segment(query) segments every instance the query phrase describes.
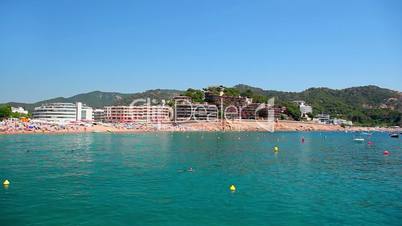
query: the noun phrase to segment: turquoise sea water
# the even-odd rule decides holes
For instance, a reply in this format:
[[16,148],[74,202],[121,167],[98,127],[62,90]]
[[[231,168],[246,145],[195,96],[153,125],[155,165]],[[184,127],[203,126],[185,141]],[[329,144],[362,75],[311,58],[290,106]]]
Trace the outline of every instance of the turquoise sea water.
[[[356,134],[348,133],[310,133],[285,132],[281,133],[159,133],[135,134],[24,135],[0,136],[0,180],[9,179],[11,184],[8,188],[0,187],[0,225],[51,225],[58,226],[75,225],[228,225],[232,226],[241,225],[402,225],[402,139],[390,139],[387,134],[375,133],[370,139],[374,144],[352,142]],[[281,150],[277,155],[272,152],[273,145],[278,145]],[[233,193],[229,191],[230,184],[235,184],[238,190]],[[383,155],[384,149],[392,153],[388,156]],[[306,138],[304,144],[300,142],[302,137]],[[186,172],[191,167],[194,172]]]

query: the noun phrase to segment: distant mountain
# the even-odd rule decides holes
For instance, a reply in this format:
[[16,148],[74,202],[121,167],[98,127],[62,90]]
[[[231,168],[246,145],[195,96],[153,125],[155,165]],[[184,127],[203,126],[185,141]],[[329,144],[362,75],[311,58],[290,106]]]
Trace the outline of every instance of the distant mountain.
[[168,100],[173,98],[173,97],[182,93],[183,92],[178,90],[160,89],[156,89],[154,90],[150,90],[143,92],[128,94],[113,92],[105,92],[97,91],[81,94],[66,98],[64,97],[59,97],[37,102],[32,104],[28,103],[23,103],[13,102],[5,103],[14,107],[18,107],[20,106],[31,112],[33,111],[35,107],[41,106],[42,104],[49,103],[61,102],[70,103],[81,102],[91,107],[96,108],[102,108],[109,105],[129,105],[133,101],[139,99],[144,99],[149,98],[159,103],[163,100]]
[[66,98],[62,97],[59,97],[30,104],[24,103],[11,102],[7,103],[14,107],[21,106],[29,111],[31,111],[36,107],[46,103],[64,102],[69,103],[81,102],[85,104],[94,108],[102,108],[107,105],[112,105],[117,102],[133,94],[127,94],[112,92],[107,92],[95,91],[87,93],[83,94],[79,94],[71,97]]
[[149,98],[151,102],[151,104],[156,104],[161,103],[163,99],[164,100],[166,101],[170,100],[174,97],[183,93],[183,91],[170,89],[157,89],[153,90],[149,90],[141,93],[137,93],[129,95],[122,99],[116,102],[115,104],[120,105],[129,105],[134,102],[132,101],[136,101],[139,103],[136,105],[140,104],[144,104],[144,102],[142,102],[148,98]]

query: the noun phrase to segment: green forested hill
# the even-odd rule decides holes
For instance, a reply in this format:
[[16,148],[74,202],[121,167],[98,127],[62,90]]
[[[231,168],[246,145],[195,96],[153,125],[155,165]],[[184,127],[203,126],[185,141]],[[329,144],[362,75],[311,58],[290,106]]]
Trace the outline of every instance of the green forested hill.
[[234,86],[242,92],[249,90],[267,97],[275,97],[277,103],[289,102],[296,100],[304,100],[314,108],[314,114],[321,113],[327,113],[334,117],[338,117],[351,120],[358,124],[369,125],[402,125],[401,119],[402,117],[402,96],[401,92],[395,91],[374,86],[370,86],[354,87],[340,90],[325,88],[311,88],[301,92],[286,92],[267,90],[262,89],[245,85]]
[[182,92],[177,90],[159,89],[154,90],[150,90],[143,92],[128,94],[119,93],[115,92],[105,92],[97,91],[81,94],[66,98],[62,97],[59,97],[37,102],[32,104],[26,103],[9,102],[8,104],[14,107],[20,106],[30,111],[31,111],[36,107],[46,103],[64,102],[71,103],[80,102],[84,103],[89,106],[95,108],[102,108],[109,105],[129,105],[133,100],[138,99],[145,98],[150,98],[151,100],[155,100],[159,102],[163,99],[168,100],[174,96],[178,95]]
[[70,103],[81,102],[86,104],[94,108],[101,108],[107,105],[111,105],[118,101],[122,100],[126,97],[132,94],[125,94],[113,92],[107,92],[96,91],[83,94],[79,94],[68,98],[60,97],[50,99],[30,104],[24,103],[18,103],[14,102],[6,103],[14,107],[21,106],[30,111],[31,111],[36,107],[46,103],[65,102]]
[[140,104],[144,104],[143,100],[145,100],[149,98],[151,102],[151,104],[159,104],[163,100],[167,101],[172,99],[175,96],[179,95],[183,93],[184,92],[179,90],[163,89],[155,89],[153,90],[149,90],[144,92],[131,94],[120,100],[115,103],[115,104],[120,105],[130,105],[133,101],[137,100],[139,105]]

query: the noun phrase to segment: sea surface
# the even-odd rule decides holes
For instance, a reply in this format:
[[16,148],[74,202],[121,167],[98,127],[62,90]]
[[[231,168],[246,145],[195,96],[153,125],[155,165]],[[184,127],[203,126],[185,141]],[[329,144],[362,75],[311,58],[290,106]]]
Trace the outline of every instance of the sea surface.
[[[394,139],[383,133],[375,133],[371,136],[355,133],[333,132],[294,132],[260,133],[252,132],[214,133],[189,132],[185,133],[104,134],[38,135],[0,135],[0,180],[8,179],[11,183],[8,187],[0,186],[0,226],[24,225],[69,226],[170,225],[174,226],[203,225],[231,226],[244,225],[393,225],[402,225],[402,139]],[[357,137],[364,137],[366,141],[358,144],[352,140]],[[229,188],[233,183],[238,189],[232,193]],[[279,147],[279,153],[272,152],[275,145]],[[384,157],[383,150],[388,150],[391,154]]]

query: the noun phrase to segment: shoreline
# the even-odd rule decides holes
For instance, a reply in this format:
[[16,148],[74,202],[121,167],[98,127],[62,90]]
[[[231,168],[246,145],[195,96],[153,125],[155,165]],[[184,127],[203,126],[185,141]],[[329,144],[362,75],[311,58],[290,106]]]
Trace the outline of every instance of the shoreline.
[[132,134],[139,133],[168,132],[399,132],[399,129],[393,128],[371,127],[361,127],[357,126],[346,128],[336,125],[319,124],[310,122],[288,121],[281,121],[273,123],[270,123],[258,121],[229,121],[224,123],[218,122],[189,122],[176,125],[176,126],[171,123],[165,124],[145,126],[138,128],[131,129],[122,127],[125,124],[111,125],[101,125],[79,126],[74,125],[74,127],[66,129],[49,130],[45,129],[19,129],[4,131],[0,131],[0,135],[44,134],[53,135],[81,134],[90,133]]

